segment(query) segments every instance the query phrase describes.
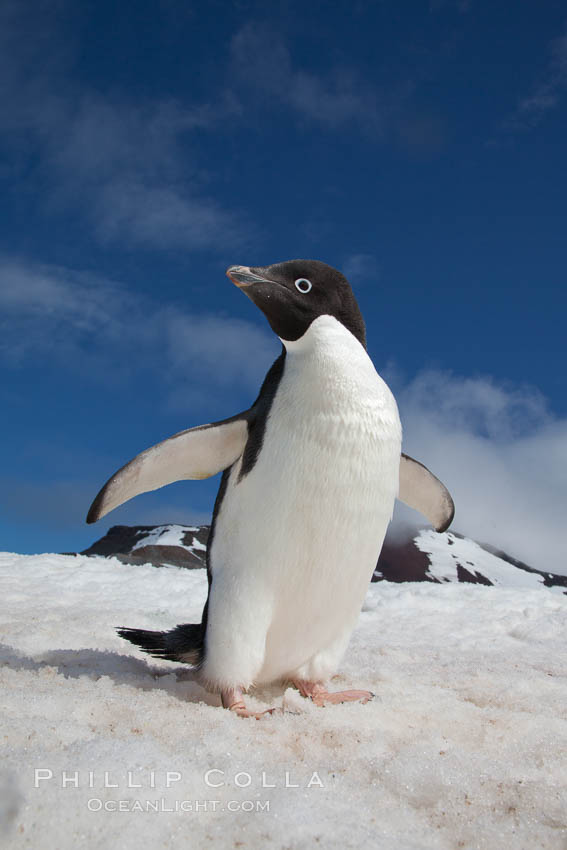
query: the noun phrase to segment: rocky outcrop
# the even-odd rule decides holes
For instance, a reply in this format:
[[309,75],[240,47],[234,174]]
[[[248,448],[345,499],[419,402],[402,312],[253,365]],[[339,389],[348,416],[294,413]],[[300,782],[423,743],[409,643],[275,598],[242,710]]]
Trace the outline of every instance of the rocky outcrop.
[[112,526],[106,535],[80,554],[87,555],[100,555],[108,557],[113,556],[125,563],[136,564],[149,563],[155,566],[174,566],[192,569],[205,567],[205,557],[209,526],[197,526],[166,525],[162,526]]

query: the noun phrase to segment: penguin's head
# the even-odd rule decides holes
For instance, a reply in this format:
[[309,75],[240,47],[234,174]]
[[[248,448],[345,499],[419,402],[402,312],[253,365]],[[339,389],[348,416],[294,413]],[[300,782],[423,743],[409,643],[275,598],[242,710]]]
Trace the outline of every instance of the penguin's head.
[[328,315],[338,319],[365,347],[365,326],[360,310],[348,281],[339,271],[322,262],[313,260],[292,260],[263,267],[229,266],[227,276],[263,311],[273,330],[284,341],[295,341],[301,338],[314,320],[321,316]]

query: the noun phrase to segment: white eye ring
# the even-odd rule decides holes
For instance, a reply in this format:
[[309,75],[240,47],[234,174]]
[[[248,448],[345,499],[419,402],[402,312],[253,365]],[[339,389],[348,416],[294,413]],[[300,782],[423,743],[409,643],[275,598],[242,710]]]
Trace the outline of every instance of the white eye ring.
[[312,289],[312,285],[310,281],[304,278],[300,278],[295,281],[295,286],[302,294],[306,294]]

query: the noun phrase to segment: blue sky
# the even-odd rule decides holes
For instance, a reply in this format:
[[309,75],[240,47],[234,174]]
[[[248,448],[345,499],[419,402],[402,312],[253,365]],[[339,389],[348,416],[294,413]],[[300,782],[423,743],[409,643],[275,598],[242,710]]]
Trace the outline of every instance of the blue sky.
[[[138,451],[182,428],[230,415],[249,406],[279,345],[262,316],[223,275],[228,264],[264,264],[297,257],[319,258],[346,271],[367,321],[369,352],[400,400],[408,450],[442,474],[458,497],[457,529],[509,547],[522,528],[526,538],[515,550],[533,561],[533,541],[559,534],[557,504],[564,491],[567,436],[564,384],[567,89],[567,14],[562,2],[491,3],[474,0],[417,2],[267,3],[245,2],[6,2],[0,10],[1,233],[0,276],[2,446],[0,548],[24,552],[82,549],[112,524],[204,520],[210,515],[217,482],[185,482],[139,498],[91,528],[83,523],[90,501],[110,474]],[[548,555],[557,562],[561,543],[558,536]]]

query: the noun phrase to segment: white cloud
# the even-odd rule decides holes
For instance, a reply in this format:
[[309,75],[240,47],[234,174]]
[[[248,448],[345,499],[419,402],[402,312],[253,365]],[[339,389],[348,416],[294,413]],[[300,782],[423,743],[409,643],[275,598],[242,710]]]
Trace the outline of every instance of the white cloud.
[[567,545],[565,533],[565,495],[567,491],[567,421],[554,418],[547,409],[544,398],[533,388],[512,388],[499,385],[489,378],[459,378],[447,373],[424,372],[396,392],[404,427],[404,450],[425,464],[449,487],[456,504],[455,529],[479,541],[493,544],[532,566],[555,573],[567,574]]
[[227,386],[236,383],[259,387],[261,379],[279,350],[275,337],[250,322],[236,318],[182,313],[168,315],[166,326],[170,362],[179,370],[191,369],[197,363],[200,370],[214,378],[218,385]]
[[23,363],[29,358],[39,356],[52,358],[61,364],[77,367],[83,362],[92,343],[96,346],[111,346],[122,341],[122,322],[119,317],[127,311],[131,297],[117,285],[93,275],[62,268],[29,263],[10,258],[0,257],[0,356],[11,365]]
[[[91,542],[103,536],[111,525],[156,525],[164,523],[205,524],[210,522],[211,512],[170,501],[165,501],[164,494],[148,493],[119,507],[89,531],[85,526],[86,514],[99,486],[105,482],[96,479],[89,481],[70,479],[42,481],[3,479],[0,489],[0,507],[4,518],[33,524],[36,533],[45,527],[51,531],[73,530],[76,536],[80,531],[82,538]],[[185,493],[197,494],[186,486]],[[85,542],[83,549],[90,544]]]
[[194,155],[188,151],[188,134],[196,127],[212,127],[220,117],[213,110],[201,109],[190,111],[175,103],[156,102],[138,106],[98,100],[88,97],[74,105],[66,104],[65,139],[61,138],[61,121],[55,120],[44,137],[44,152],[58,183],[55,197],[66,205],[76,196],[88,199],[88,212],[99,236],[104,239],[123,239],[145,246],[191,250],[245,242],[246,225],[244,217],[224,209],[203,191],[201,175]]
[[66,322],[78,329],[92,330],[98,324],[107,324],[110,318],[107,303],[109,295],[117,308],[122,306],[125,296],[116,285],[97,276],[60,267],[26,263],[9,258],[0,258],[0,304],[4,310],[21,315],[38,316],[47,321],[54,319]]
[[370,253],[354,253],[346,258],[342,266],[342,270],[349,282],[356,285],[370,281],[376,281],[379,276],[379,269],[376,257]]
[[195,198],[165,185],[152,185],[136,180],[129,181],[118,178],[99,189],[94,205],[97,232],[104,240],[125,237],[141,245],[152,244],[156,247],[165,249],[175,247],[190,250],[222,245],[223,250],[244,242],[245,238],[241,222],[212,199]]
[[57,115],[53,106],[49,117],[58,120],[66,116],[68,122],[63,135],[57,127],[47,127],[47,133],[57,137],[57,147],[51,139],[49,155],[60,170],[68,168],[84,181],[106,179],[117,173],[125,175],[144,173],[148,179],[180,176],[187,168],[180,163],[180,149],[184,135],[197,128],[203,129],[215,123],[215,114],[211,108],[189,108],[174,100],[164,101],[159,100],[135,104],[85,92],[60,101],[61,115]]
[[[53,358],[60,367],[75,369],[91,364],[87,374],[109,374],[129,361],[129,369],[160,370],[164,376],[170,375],[170,384],[183,383],[183,391],[187,393],[187,384],[195,386],[208,382],[217,387],[231,385],[256,389],[279,349],[272,333],[251,322],[214,314],[163,306],[150,298],[129,291],[119,284],[82,272],[50,266],[38,266],[8,258],[0,258],[0,307],[3,315],[0,354],[13,365],[39,356]],[[99,367],[108,361],[114,365],[111,371]]]
[[536,126],[545,116],[548,112],[557,107],[564,91],[567,87],[567,25],[562,35],[552,41],[549,47],[550,58],[546,68],[539,81],[535,82],[528,93],[519,100],[515,110],[504,123],[504,129],[509,131],[524,130]]
[[448,7],[451,11],[454,7],[460,14],[465,14],[470,11],[472,4],[472,0],[429,0],[429,11],[432,13],[437,13],[441,11],[445,11]]
[[[202,249],[217,245],[221,236],[224,244],[244,241],[251,228],[240,212],[223,209],[204,188],[204,175],[191,145],[195,130],[213,129],[239,108],[228,96],[213,104],[189,104],[170,99],[141,99],[136,102],[127,101],[111,92],[103,96],[73,81],[73,51],[64,47],[56,16],[43,15],[41,3],[35,21],[17,4],[8,2],[0,13],[0,122],[12,172],[21,171],[22,185],[40,176],[43,201],[47,195],[50,208],[74,209],[87,215],[101,239],[118,239],[156,248]],[[30,154],[38,165],[30,170],[25,164]],[[54,61],[59,52],[64,59]]]
[[293,66],[290,51],[281,35],[262,23],[250,21],[233,38],[231,48],[233,71],[238,79],[270,98],[275,98],[295,111],[298,115],[327,127],[335,128],[353,121],[365,129],[375,133],[381,131],[386,106],[370,88],[349,69],[333,68],[323,75]]

